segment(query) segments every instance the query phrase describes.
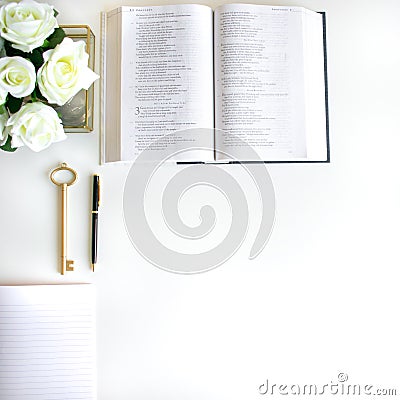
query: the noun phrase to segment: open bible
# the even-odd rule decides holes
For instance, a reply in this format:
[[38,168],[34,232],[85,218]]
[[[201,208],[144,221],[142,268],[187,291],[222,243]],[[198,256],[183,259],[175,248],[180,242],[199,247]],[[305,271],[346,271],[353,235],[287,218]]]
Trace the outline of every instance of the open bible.
[[[299,7],[283,7],[243,4],[226,4],[213,10],[206,5],[175,5],[140,7],[124,6],[103,14],[103,162],[134,161],[144,149],[150,149],[159,160],[189,143],[195,148],[214,150],[206,152],[200,150],[180,155],[179,161],[194,162],[216,162],[234,159],[241,162],[260,160],[267,162],[329,162],[325,35],[325,15]],[[253,148],[258,156],[253,158],[243,153],[243,143]]]

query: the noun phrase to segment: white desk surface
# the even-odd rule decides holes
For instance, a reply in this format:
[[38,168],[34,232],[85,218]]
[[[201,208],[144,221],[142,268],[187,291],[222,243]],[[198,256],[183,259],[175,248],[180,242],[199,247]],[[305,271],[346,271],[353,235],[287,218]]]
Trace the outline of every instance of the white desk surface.
[[[301,384],[329,384],[341,372],[349,374],[349,382],[399,388],[398,371],[400,326],[398,316],[400,270],[399,266],[400,214],[400,53],[397,48],[400,35],[400,2],[396,0],[270,1],[274,5],[300,5],[327,12],[328,61],[332,162],[327,164],[271,165],[267,167],[274,182],[277,204],[276,223],[269,242],[261,255],[251,262],[247,258],[251,240],[224,265],[210,272],[191,276],[171,274],[152,266],[135,251],[125,231],[122,212],[122,193],[128,165],[99,166],[99,83],[96,84],[96,124],[93,134],[74,135],[40,154],[22,148],[14,154],[0,153],[0,284],[95,282],[98,295],[98,399],[103,400],[159,399],[184,400],[259,399],[258,387],[268,379],[272,383]],[[58,273],[58,233],[56,188],[48,180],[49,170],[65,160],[79,172],[79,181],[70,191],[69,255],[75,260],[77,271],[64,277]],[[120,5],[134,5],[130,1],[103,0],[93,1],[53,1],[62,24],[90,24],[96,36],[96,67],[98,72],[100,47],[100,13]],[[91,274],[89,262],[90,175],[95,172],[102,176],[104,189],[101,209],[98,272]]]

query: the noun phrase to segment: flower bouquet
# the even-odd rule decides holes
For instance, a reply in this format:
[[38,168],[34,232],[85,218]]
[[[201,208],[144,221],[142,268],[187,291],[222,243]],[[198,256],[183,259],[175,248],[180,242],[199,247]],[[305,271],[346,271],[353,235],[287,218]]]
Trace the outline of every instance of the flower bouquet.
[[31,0],[0,1],[0,149],[11,152],[22,146],[26,145],[34,151],[39,151],[46,148],[52,143],[64,140],[66,137],[60,117],[52,106],[62,106],[75,96],[82,89],[88,89],[99,76],[88,67],[88,55],[85,50],[85,41],[74,41],[66,36],[65,31],[59,27],[56,18],[58,14],[52,6]]

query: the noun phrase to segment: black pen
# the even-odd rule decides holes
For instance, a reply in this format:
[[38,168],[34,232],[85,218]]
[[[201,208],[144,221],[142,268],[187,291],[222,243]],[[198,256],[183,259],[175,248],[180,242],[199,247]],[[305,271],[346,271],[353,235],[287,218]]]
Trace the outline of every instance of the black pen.
[[92,213],[91,218],[92,222],[91,227],[91,237],[92,241],[91,246],[91,257],[92,271],[94,272],[97,261],[97,251],[98,229],[98,212],[100,201],[100,184],[99,175],[95,174],[93,176],[92,207]]

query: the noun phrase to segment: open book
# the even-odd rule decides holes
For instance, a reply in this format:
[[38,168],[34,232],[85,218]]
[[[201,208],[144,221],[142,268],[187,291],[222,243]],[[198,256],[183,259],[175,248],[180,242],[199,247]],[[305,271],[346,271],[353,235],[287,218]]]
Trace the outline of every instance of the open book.
[[[233,157],[239,162],[261,160],[268,162],[313,161],[329,161],[324,14],[297,7],[283,7],[243,4],[225,4],[214,11],[205,5],[183,4],[145,7],[120,7],[103,15],[103,162],[134,161],[144,149],[151,149],[159,160],[190,143],[193,147],[213,150],[208,152],[194,151],[181,155],[180,161],[203,162],[223,161]],[[244,142],[257,152],[258,157],[252,158],[243,152]]]
[[93,286],[88,284],[72,285],[1,286],[0,287],[0,400],[58,400],[81,399],[92,400],[96,399],[95,362],[95,299]]

